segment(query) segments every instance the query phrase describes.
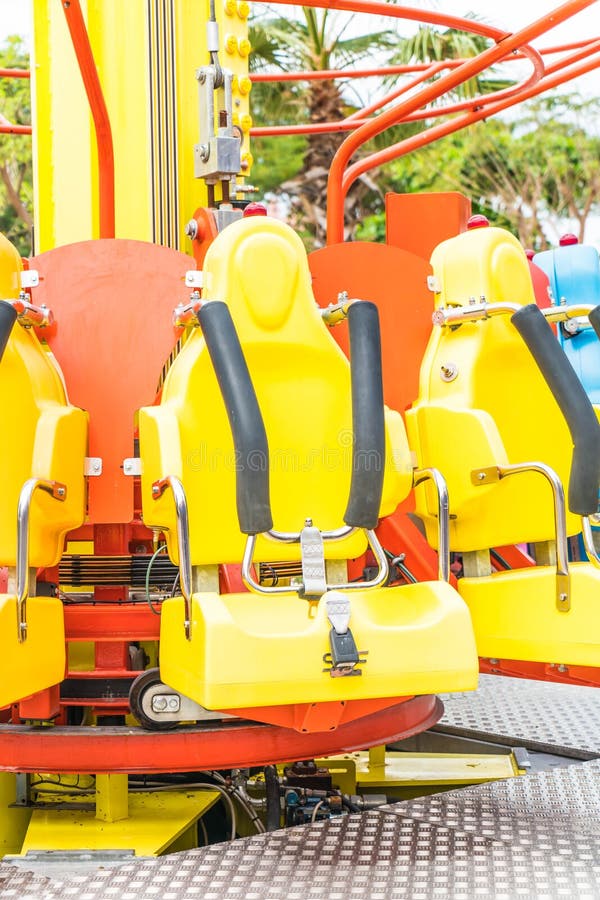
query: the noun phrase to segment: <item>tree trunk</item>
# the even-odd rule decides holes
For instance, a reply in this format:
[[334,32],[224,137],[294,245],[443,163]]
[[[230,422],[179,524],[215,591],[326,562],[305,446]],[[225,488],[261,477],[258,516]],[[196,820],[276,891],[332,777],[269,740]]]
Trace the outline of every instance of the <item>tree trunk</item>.
[[0,165],[0,177],[6,189],[9,202],[18,216],[30,229],[33,225],[33,219],[29,211],[22,201],[18,191],[13,182],[7,162]]

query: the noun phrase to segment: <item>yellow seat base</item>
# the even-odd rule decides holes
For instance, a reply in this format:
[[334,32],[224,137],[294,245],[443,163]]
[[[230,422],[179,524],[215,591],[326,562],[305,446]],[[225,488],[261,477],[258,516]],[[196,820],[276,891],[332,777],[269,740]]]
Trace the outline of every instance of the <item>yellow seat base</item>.
[[0,595],[0,707],[4,707],[61,682],[65,676],[66,660],[63,605],[59,599],[46,597],[30,597],[27,601],[27,639],[22,643],[18,641],[17,624],[17,603],[15,595]]
[[478,672],[475,644],[468,612],[456,591],[445,583],[434,582],[348,593],[352,606],[350,626],[359,650],[367,652],[360,677],[331,677],[322,658],[330,651],[326,602],[328,593],[312,605],[295,594],[258,597],[247,593],[223,595],[199,592],[192,597],[192,636],[189,642],[184,635],[184,601],[179,597],[165,601],[162,608],[160,647],[160,668],[162,681],[209,709],[236,709],[305,703],[397,697],[476,689]]
[[570,565],[571,610],[561,613],[556,606],[556,577],[554,567],[536,567],[499,573],[479,578],[464,578],[459,581],[458,588],[471,613],[479,656],[493,658],[600,667],[600,572],[588,563],[574,563]]

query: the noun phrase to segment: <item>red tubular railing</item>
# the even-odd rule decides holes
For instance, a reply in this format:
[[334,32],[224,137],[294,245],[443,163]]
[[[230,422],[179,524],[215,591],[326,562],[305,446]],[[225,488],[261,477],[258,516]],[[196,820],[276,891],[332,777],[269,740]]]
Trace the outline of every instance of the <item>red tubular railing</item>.
[[97,147],[99,179],[99,238],[115,238],[115,186],[113,141],[109,117],[103,95],[93,54],[79,0],[65,0],[62,4],[87,96],[94,123]]
[[[535,90],[537,86],[530,78],[528,85],[499,98],[497,93],[492,103],[489,102],[490,94],[483,98],[475,98],[467,104],[472,108],[476,103],[479,108],[466,115],[434,127],[411,138],[359,161],[345,171],[348,161],[360,146],[389,127],[405,120],[408,115],[492,65],[516,50],[526,51],[528,42],[593,4],[598,0],[571,0],[516,33],[504,37],[495,47],[491,47],[421,90],[417,95],[397,105],[362,125],[343,142],[333,159],[329,175],[327,198],[327,243],[336,243],[343,240],[343,214],[345,197],[352,183],[363,173],[403,154],[431,142],[429,135],[433,132],[439,137],[479,120],[540,92]],[[337,8],[346,8],[345,0],[331,0]],[[368,2],[368,0],[349,0],[351,5]],[[538,82],[544,73],[543,64]],[[318,5],[310,0],[307,5]],[[588,62],[590,69],[595,67]]]

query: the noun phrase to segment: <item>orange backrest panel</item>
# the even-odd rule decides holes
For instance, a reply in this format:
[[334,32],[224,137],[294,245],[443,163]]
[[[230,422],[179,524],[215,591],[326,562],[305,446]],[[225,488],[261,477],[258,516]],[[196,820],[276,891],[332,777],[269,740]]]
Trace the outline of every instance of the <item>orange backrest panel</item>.
[[39,335],[48,341],[63,371],[70,402],[88,411],[90,419],[89,456],[102,458],[102,475],[89,479],[89,523],[127,523],[133,518],[133,479],[123,475],[122,465],[125,458],[134,456],[134,416],[139,407],[154,403],[160,373],[181,332],[172,327],[172,310],[177,304],[187,300],[190,292],[184,285],[185,271],[195,268],[194,260],[182,253],[165,247],[137,241],[120,239],[88,241],[56,248],[31,259],[31,267],[39,271],[42,280],[34,295],[34,303],[49,305],[55,316],[56,324]]

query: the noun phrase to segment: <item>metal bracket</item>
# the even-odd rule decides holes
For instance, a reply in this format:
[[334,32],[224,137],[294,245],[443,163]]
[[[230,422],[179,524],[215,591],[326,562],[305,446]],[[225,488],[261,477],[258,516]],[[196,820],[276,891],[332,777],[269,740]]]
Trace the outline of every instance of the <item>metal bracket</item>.
[[317,598],[322,596],[327,590],[327,585],[323,538],[319,529],[313,526],[312,519],[306,519],[305,525],[300,534],[300,542],[302,573],[303,584],[301,596]]
[[202,270],[188,270],[185,274],[185,283],[186,287],[195,289],[199,289],[203,288],[204,284],[204,279]]
[[20,276],[21,287],[24,289],[28,289],[38,287],[40,280],[38,271],[34,269],[28,269],[21,271]]
[[130,458],[125,458],[122,463],[124,476],[140,476],[142,473],[142,463],[141,458],[135,457]]
[[84,475],[88,477],[96,477],[102,475],[103,465],[103,460],[99,457],[86,457],[84,460]]

